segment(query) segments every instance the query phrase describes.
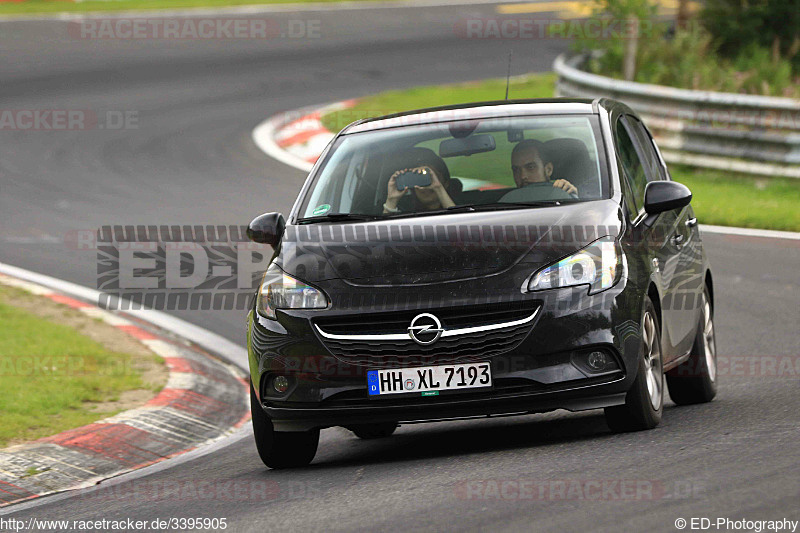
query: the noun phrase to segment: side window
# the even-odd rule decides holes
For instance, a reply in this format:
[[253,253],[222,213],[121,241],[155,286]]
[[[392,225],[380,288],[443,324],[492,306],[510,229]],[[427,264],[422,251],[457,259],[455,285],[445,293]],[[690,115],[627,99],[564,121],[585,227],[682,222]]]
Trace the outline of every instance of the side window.
[[630,115],[626,115],[625,120],[626,125],[634,136],[637,138],[639,147],[642,151],[642,155],[645,165],[645,170],[648,182],[667,179],[657,150],[651,137],[641,121]]
[[624,177],[628,184],[631,194],[626,196],[627,203],[631,216],[635,218],[644,205],[644,192],[647,181],[645,174],[644,167],[632,139],[622,121],[618,120],[615,127],[615,138],[618,154],[623,170]]

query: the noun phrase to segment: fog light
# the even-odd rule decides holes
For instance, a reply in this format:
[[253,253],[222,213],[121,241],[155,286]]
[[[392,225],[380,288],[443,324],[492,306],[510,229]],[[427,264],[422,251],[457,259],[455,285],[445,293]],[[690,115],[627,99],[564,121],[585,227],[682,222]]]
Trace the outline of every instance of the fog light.
[[278,376],[273,379],[273,387],[278,393],[283,394],[288,390],[289,386],[289,379],[285,376]]
[[620,370],[619,364],[613,354],[608,350],[596,348],[584,351],[574,352],[571,357],[571,362],[588,377],[593,375],[611,372]]
[[593,351],[588,355],[587,360],[587,364],[592,370],[599,371],[603,370],[612,363],[611,358],[606,354],[602,352],[598,351]]

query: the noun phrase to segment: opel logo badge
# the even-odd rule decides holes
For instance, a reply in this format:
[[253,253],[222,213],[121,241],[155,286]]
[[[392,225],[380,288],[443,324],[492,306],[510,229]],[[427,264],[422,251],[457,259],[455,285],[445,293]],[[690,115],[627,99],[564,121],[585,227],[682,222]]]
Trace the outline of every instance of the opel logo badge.
[[443,333],[441,323],[437,317],[428,313],[423,313],[416,316],[411,322],[408,332],[412,340],[421,345],[429,345],[437,341]]

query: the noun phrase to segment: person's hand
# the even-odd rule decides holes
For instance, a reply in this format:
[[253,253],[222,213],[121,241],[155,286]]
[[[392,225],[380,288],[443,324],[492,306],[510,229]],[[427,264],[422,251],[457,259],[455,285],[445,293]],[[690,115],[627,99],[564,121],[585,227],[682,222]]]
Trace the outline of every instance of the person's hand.
[[558,188],[563,190],[569,194],[578,195],[578,189],[568,181],[564,179],[558,179],[553,182],[553,187]]
[[427,166],[412,169],[412,171],[427,174],[431,176],[431,184],[425,187],[419,186],[415,186],[415,189],[420,190],[432,190],[436,195],[442,208],[446,208],[454,206],[455,204],[445,188],[436,172],[431,168]]
[[397,190],[396,177],[409,170],[407,169],[403,169],[397,171],[391,175],[388,184],[386,206],[391,209],[397,209],[397,204],[404,194],[408,191],[408,186],[401,190]]
[[395,204],[401,198],[402,198],[405,193],[408,192],[408,187],[404,187],[404,188],[398,191],[397,188],[397,176],[405,172],[408,172],[409,169],[405,168],[396,172],[389,178],[389,182],[388,189],[386,192],[386,201],[388,202],[393,200]]
[[439,192],[445,190],[435,171],[429,167],[424,166],[411,169],[412,172],[423,174],[427,174],[431,176],[431,184],[427,186],[415,186],[415,189],[430,189],[439,194]]

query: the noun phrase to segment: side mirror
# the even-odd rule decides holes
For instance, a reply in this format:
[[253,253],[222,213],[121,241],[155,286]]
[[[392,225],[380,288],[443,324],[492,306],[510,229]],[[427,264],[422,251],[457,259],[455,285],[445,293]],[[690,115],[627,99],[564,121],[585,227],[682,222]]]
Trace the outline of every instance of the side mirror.
[[277,246],[284,231],[285,225],[285,221],[282,214],[273,212],[260,215],[251,221],[246,232],[249,239],[258,243],[268,244],[274,247]]
[[690,190],[685,186],[679,183],[671,181],[655,181],[647,184],[645,190],[645,197],[644,206],[645,210],[648,214],[653,215],[668,211],[685,207],[691,202],[692,194]]

